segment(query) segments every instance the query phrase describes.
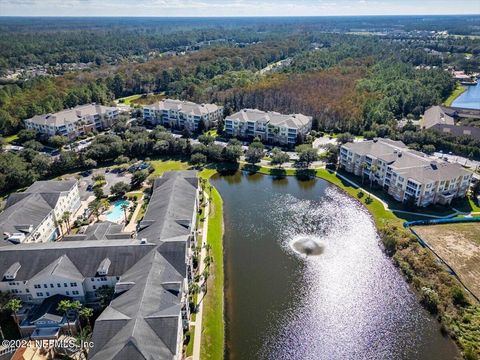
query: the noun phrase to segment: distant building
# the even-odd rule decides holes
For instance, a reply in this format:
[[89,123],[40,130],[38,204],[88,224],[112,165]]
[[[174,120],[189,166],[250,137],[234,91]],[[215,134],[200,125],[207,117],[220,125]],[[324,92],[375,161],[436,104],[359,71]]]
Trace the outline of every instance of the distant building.
[[66,211],[73,214],[80,206],[80,200],[78,186],[76,180],[66,181],[52,181],[38,181],[33,184],[23,192],[11,194],[7,199],[4,211],[0,215],[0,231],[2,235],[0,242],[0,246],[16,243],[47,242],[55,239],[58,235],[58,221]]
[[464,108],[440,106],[433,106],[425,111],[423,118],[420,122],[421,127],[425,129],[433,129],[443,134],[447,134],[459,137],[462,136],[468,136],[478,140],[480,140],[480,127],[470,126],[461,124],[462,122],[466,122],[474,120],[479,120],[479,126],[480,124],[480,110]]
[[271,111],[267,112],[255,109],[244,109],[225,118],[225,133],[229,136],[233,136],[245,138],[251,138],[258,137],[263,141],[285,145],[292,146],[296,144],[299,137],[304,136],[310,132],[312,127],[312,117],[301,114],[294,114],[286,115]]
[[340,167],[352,173],[380,186],[398,201],[404,202],[413,198],[416,204],[423,207],[432,204],[450,204],[454,198],[465,196],[473,174],[465,170],[458,164],[429,159],[425,154],[407,148],[402,142],[385,139],[373,139],[375,140],[343,144],[340,150]]
[[118,109],[115,107],[111,107],[95,104],[81,105],[52,114],[37,115],[29,119],[24,120],[26,129],[33,129],[42,134],[49,136],[58,135],[62,135],[72,139],[85,134],[94,130],[100,130],[111,127],[118,118]]
[[214,127],[223,116],[223,107],[212,104],[197,104],[192,102],[177,100],[167,99],[148,106],[144,106],[143,111],[144,120],[154,125],[161,125],[169,128],[180,129],[186,128],[193,133],[198,129],[200,122],[203,122],[206,129]]

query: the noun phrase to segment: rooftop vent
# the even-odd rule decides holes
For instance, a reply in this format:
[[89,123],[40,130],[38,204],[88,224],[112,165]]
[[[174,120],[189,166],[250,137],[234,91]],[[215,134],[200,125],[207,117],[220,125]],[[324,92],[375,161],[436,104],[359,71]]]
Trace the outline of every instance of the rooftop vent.
[[140,244],[147,244],[147,239],[146,238],[142,238],[140,241]]
[[438,168],[438,163],[436,161],[432,161],[430,164],[432,169],[435,170],[439,169]]
[[19,270],[21,266],[19,262],[15,262],[10,266],[4,274],[4,278],[7,280],[14,280],[18,271]]
[[103,276],[107,275],[108,273],[109,266],[111,265],[111,262],[109,258],[104,258],[106,259],[103,259],[99,266],[97,270],[98,275]]

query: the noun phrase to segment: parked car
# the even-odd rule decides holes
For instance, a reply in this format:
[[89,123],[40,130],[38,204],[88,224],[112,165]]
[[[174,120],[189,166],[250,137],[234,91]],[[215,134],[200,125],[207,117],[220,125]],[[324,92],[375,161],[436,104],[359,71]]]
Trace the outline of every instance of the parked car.
[[80,173],[80,175],[84,177],[86,177],[92,174],[92,171],[91,170],[87,170]]
[[89,185],[88,185],[86,190],[88,191],[92,191],[93,189],[93,185],[91,184]]

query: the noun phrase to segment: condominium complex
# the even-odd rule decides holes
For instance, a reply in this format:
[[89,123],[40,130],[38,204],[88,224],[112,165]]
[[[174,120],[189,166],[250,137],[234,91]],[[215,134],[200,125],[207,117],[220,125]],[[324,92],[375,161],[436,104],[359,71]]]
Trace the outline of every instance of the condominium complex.
[[225,118],[225,132],[228,136],[232,136],[244,138],[251,138],[258,137],[263,141],[285,145],[292,146],[296,144],[299,137],[304,136],[311,131],[312,125],[312,117],[307,116],[300,114],[295,114],[285,115],[275,112],[267,112],[255,109],[244,109]]
[[[114,299],[95,321],[92,340],[95,345],[89,352],[89,359],[180,359],[182,353],[183,331],[188,327],[189,315],[188,285],[192,277],[192,256],[196,241],[195,232],[198,192],[198,181],[196,171],[167,172],[154,182],[152,195],[143,220],[139,224],[136,234],[122,232],[120,225],[109,223],[98,223],[90,226],[83,234],[70,236],[59,242],[11,245],[0,247],[0,291],[6,291],[23,300],[25,307],[21,312],[20,326],[24,335],[28,333],[37,338],[55,338],[64,332],[69,321],[66,314],[55,313],[55,304],[64,299],[78,300],[93,307],[99,299],[98,290],[105,286],[113,288],[115,293]],[[49,321],[37,321],[47,317]]]
[[166,99],[143,108],[143,112],[144,120],[154,125],[162,125],[166,127],[177,129],[182,129],[186,128],[190,131],[196,131],[199,127],[200,122],[203,122],[206,129],[210,128],[216,125],[223,115],[223,108],[214,104],[198,104],[191,102],[178,100]]
[[26,129],[33,129],[42,134],[50,136],[55,135],[62,135],[72,139],[85,134],[94,130],[100,130],[111,127],[113,123],[118,117],[118,109],[115,107],[111,107],[95,104],[81,105],[52,114],[37,115],[29,119],[24,120]]
[[0,215],[0,229],[2,236],[0,242],[0,246],[9,245],[13,243],[32,243],[45,242],[53,240],[59,235],[58,228],[58,222],[64,213],[68,211],[72,214],[80,207],[80,200],[79,191],[76,180],[69,181],[38,181],[33,184],[23,192],[11,194],[7,199],[4,211]]
[[361,177],[367,181],[380,186],[398,201],[403,202],[413,198],[416,205],[424,207],[433,204],[450,204],[454,198],[465,196],[472,178],[472,174],[462,168],[459,164],[446,162],[441,160],[434,160],[419,152],[409,149],[402,142],[385,139],[373,139],[375,140],[343,144],[340,150],[340,167]]

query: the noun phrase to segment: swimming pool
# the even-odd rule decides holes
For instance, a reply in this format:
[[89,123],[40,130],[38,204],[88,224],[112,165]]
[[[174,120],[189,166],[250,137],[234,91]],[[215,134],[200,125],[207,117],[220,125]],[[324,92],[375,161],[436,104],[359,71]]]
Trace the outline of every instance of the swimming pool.
[[129,201],[125,200],[121,199],[123,200],[118,200],[112,203],[113,207],[106,215],[105,218],[109,221],[118,223],[119,221],[124,220],[124,210],[122,209],[122,205],[125,204],[129,205]]

